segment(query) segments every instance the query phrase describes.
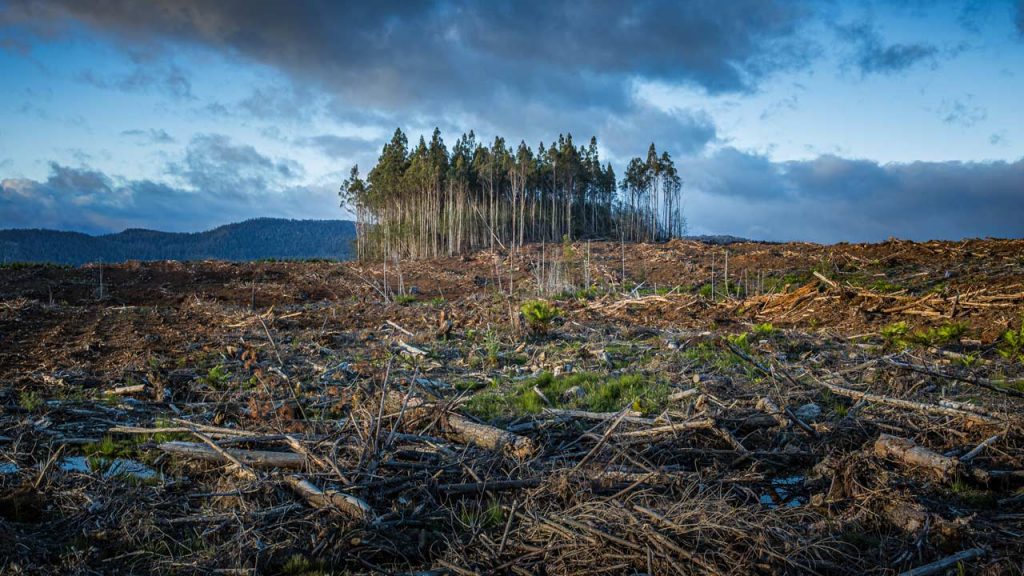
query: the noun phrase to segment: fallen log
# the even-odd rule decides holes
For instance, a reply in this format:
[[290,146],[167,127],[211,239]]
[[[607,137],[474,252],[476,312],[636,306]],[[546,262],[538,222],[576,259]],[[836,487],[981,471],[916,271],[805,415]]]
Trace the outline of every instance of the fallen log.
[[542,413],[542,416],[560,417],[574,419],[586,419],[600,421],[605,421],[614,420],[620,417],[627,422],[650,425],[655,423],[656,419],[646,418],[642,417],[640,412],[631,410],[627,410],[624,415],[620,412],[594,412],[579,410],[561,409],[545,408]]
[[209,437],[198,431],[193,431],[192,434],[204,442],[211,449],[215,452],[222,458],[230,462],[237,469],[238,473],[248,479],[253,480],[258,479],[258,474],[252,468],[218,445]]
[[140,393],[145,391],[145,384],[136,384],[134,385],[127,385],[114,388],[105,392],[108,394],[115,395],[124,395]]
[[308,503],[314,507],[322,509],[335,509],[357,520],[365,522],[372,522],[377,516],[371,507],[364,501],[354,496],[333,490],[322,490],[304,478],[295,475],[286,477],[287,484]]
[[994,417],[949,407],[907,400],[850,389],[826,382],[816,382],[835,394],[869,402],[891,406],[914,411],[957,417],[983,424],[993,424],[1000,422]]
[[962,462],[955,458],[944,456],[925,447],[917,445],[913,440],[902,438],[887,434],[881,434],[874,444],[874,451],[876,456],[896,460],[908,466],[926,469],[941,481],[952,481],[963,468]]
[[978,548],[970,548],[939,560],[901,573],[900,576],[929,576],[935,574],[942,573],[962,562],[980,557],[985,554],[985,550]]
[[[1000,419],[990,415],[986,415],[955,408],[905,400],[851,389],[827,382],[814,379],[813,384],[826,388],[832,393],[854,399],[897,407],[915,411],[958,417],[978,423],[987,424],[999,423]],[[773,372],[727,341],[723,340],[722,343],[736,355],[750,364],[767,376],[776,377]],[[801,386],[801,382],[797,380],[785,369],[780,367],[780,372],[794,386]]]
[[962,376],[946,373],[923,366],[889,359],[888,363],[895,367],[914,372],[947,380],[961,382],[977,386],[995,392],[1024,399],[1024,392],[1008,386],[1020,386],[1021,380],[991,380],[984,378],[972,376]]
[[[280,452],[233,449],[228,448],[222,450],[244,464],[249,466],[267,468],[303,468],[306,464],[306,459],[301,455],[289,452]],[[206,444],[200,443],[177,441],[160,443],[157,448],[165,452],[211,462],[230,463],[230,460]]]
[[518,458],[527,458],[533,455],[536,449],[532,440],[492,426],[475,422],[455,413],[447,416],[447,425],[450,430],[449,434],[454,441],[471,444],[490,449],[499,450]]
[[[531,439],[488,425],[476,422],[458,413],[441,414],[442,428],[448,438],[454,441],[500,451],[517,458],[523,459],[532,456],[536,451],[536,447]],[[384,396],[385,409],[391,414],[400,414],[403,419],[424,420],[436,414],[438,407],[422,398],[411,396],[407,398],[403,393],[390,391]]]

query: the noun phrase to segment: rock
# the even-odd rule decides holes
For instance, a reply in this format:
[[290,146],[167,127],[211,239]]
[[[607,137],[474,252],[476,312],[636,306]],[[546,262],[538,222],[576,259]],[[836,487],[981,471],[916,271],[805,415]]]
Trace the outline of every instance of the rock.
[[563,402],[567,402],[584,398],[586,396],[586,392],[582,386],[576,385],[568,389],[562,394],[561,399]]
[[794,411],[794,414],[801,420],[805,422],[813,422],[821,415],[822,411],[821,407],[814,403],[809,403],[801,406]]

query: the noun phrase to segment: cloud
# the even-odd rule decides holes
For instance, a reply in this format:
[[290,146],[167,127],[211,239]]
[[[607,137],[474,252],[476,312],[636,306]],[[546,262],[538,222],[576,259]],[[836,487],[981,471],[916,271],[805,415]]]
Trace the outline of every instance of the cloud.
[[173,64],[158,65],[151,63],[144,64],[137,61],[131,73],[119,75],[101,75],[93,70],[87,69],[81,72],[76,78],[80,82],[100,88],[129,92],[156,91],[175,99],[184,100],[189,100],[193,99],[191,82],[182,69]]
[[598,128],[599,143],[608,151],[613,158],[622,162],[631,157],[645,155],[649,144],[655,143],[659,151],[667,151],[675,157],[694,154],[702,150],[707,144],[716,140],[717,136],[716,128],[711,118],[706,113],[683,110],[666,111],[645,105],[637,105],[632,111],[621,115],[609,116]]
[[808,161],[774,162],[762,156],[726,147],[714,154],[684,161],[679,171],[686,183],[688,217],[694,233],[724,233],[769,240],[803,240],[821,242],[854,241],[879,241],[892,236],[921,240],[988,236],[1017,237],[1024,235],[1024,222],[1018,216],[1024,212],[1024,158],[1015,162],[918,162],[903,164],[879,164],[873,161],[824,156]]
[[174,143],[175,139],[163,129],[129,129],[121,132],[121,135],[138,139],[143,142],[151,144],[167,144]]
[[319,101],[309,88],[288,83],[281,85],[276,85],[271,88],[257,88],[248,96],[240,101],[236,108],[255,118],[265,120],[309,120],[315,114],[319,107]]
[[573,0],[526,0],[519,2],[491,2],[482,0],[388,3],[311,1],[283,4],[244,1],[165,0],[141,3],[128,0],[12,0],[8,20],[24,27],[51,30],[61,23],[78,22],[136,49],[178,44],[198,45],[274,67],[304,86],[309,81],[350,105],[394,110],[415,104],[429,110],[458,96],[462,106],[480,109],[503,93],[531,99],[616,108],[628,100],[628,81],[635,76],[702,87],[712,93],[745,92],[755,89],[759,81],[779,70],[805,66],[815,47],[797,32],[812,14],[808,3],[777,0],[736,0],[725,3],[699,0],[683,3],[657,0],[624,3],[608,0],[582,4]]
[[874,26],[867,22],[858,24],[836,27],[840,37],[854,45],[854,52],[850,61],[863,75],[874,74],[890,74],[902,72],[922,62],[929,61],[934,63],[939,51],[937,47],[928,43],[894,44],[885,44]]
[[328,157],[334,159],[350,159],[354,156],[363,154],[378,146],[376,142],[356,137],[342,136],[327,134],[317,135],[317,136],[301,138],[295,142],[300,145],[316,149]]
[[193,137],[186,149],[183,161],[170,163],[166,171],[194,189],[223,197],[239,198],[251,195],[258,196],[283,187],[303,175],[305,169],[297,162],[287,159],[276,159],[263,155],[250,145],[235,145],[227,136],[216,134],[202,134]]
[[967,128],[983,121],[987,118],[987,109],[972,104],[972,97],[968,96],[965,100],[958,99],[951,102],[947,101],[942,104],[940,111],[944,124],[958,125]]
[[0,181],[0,228],[42,227],[97,233],[116,232],[126,228],[139,227],[173,231],[197,231],[258,216],[277,216],[291,218],[322,218],[325,212],[336,210],[336,182],[301,183],[297,181],[304,169],[294,161],[267,157],[250,146],[238,146],[220,134],[195,137],[188,145],[183,159],[167,166],[171,182],[123,179],[88,167],[70,167],[51,162],[49,176],[43,181],[8,178]]

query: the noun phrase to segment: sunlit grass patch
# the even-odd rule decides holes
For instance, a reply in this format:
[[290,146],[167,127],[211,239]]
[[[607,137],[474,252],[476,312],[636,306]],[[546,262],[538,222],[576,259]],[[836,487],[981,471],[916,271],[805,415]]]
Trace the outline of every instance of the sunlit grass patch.
[[[545,398],[551,403],[550,407],[578,409],[601,412],[612,412],[627,408],[647,413],[655,411],[663,405],[669,393],[669,386],[638,374],[607,376],[591,373],[580,373],[554,376],[548,372],[540,376],[520,383],[510,390],[494,386],[473,396],[463,407],[466,412],[485,420],[512,418],[539,413],[546,407]],[[577,386],[581,390],[581,394],[566,398],[566,393]]]

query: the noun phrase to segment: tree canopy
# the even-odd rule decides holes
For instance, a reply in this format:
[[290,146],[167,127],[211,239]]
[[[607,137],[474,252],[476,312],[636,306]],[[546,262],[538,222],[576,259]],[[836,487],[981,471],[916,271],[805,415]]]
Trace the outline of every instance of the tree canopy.
[[635,157],[628,164],[624,178],[619,183],[610,163],[601,164],[596,137],[577,147],[571,135],[561,135],[547,147],[542,141],[535,151],[522,141],[514,148],[499,136],[489,145],[479,143],[472,131],[461,136],[449,150],[436,127],[429,141],[422,137],[412,149],[402,129],[397,129],[364,179],[355,165],[339,191],[342,205],[353,211],[357,220],[357,252],[360,258],[397,257],[429,258],[500,246],[514,250],[525,243],[584,238],[613,238],[628,241],[664,240],[685,233],[686,223],[682,213],[682,183],[668,152],[659,154],[652,142],[645,158]]

